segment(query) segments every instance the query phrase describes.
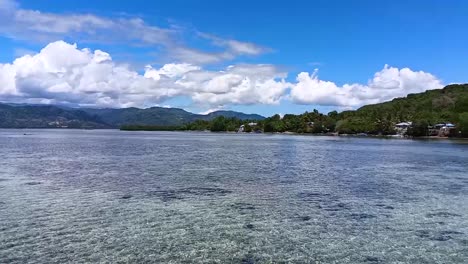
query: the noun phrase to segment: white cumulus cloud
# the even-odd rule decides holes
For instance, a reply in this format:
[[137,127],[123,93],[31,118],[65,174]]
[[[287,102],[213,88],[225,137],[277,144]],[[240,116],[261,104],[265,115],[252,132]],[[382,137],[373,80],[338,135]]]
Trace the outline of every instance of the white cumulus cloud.
[[287,74],[279,70],[275,66],[266,64],[250,65],[242,64],[229,66],[225,71],[213,72],[198,71],[190,72],[180,79],[177,83],[187,88],[196,91],[191,98],[196,102],[202,104],[216,105],[235,104],[277,104],[283,97],[290,84],[284,80]]
[[357,107],[366,104],[372,104],[386,101],[412,93],[419,93],[428,90],[442,88],[443,86],[442,82],[432,74],[421,71],[414,71],[408,68],[399,69],[385,65],[382,70],[374,74],[374,77],[365,84],[346,84],[339,86],[335,83],[331,81],[325,81],[319,79],[317,70],[310,74],[306,72],[302,72],[296,77],[297,82],[292,86],[290,96],[293,101],[300,104],[313,104],[329,106],[352,107]]
[[213,71],[205,70],[200,66],[184,63],[170,63],[158,68],[147,66],[143,74],[133,71],[126,66],[115,63],[109,53],[99,50],[79,49],[76,44],[70,44],[63,41],[58,41],[49,44],[38,53],[34,55],[25,55],[8,64],[0,64],[0,101],[40,103],[55,103],[104,107],[152,106],[168,98],[179,96],[189,96],[197,103],[208,106],[216,106],[224,104],[250,104],[261,103],[266,104],[277,103],[283,95],[288,85],[284,80],[285,74],[281,72],[271,65],[252,65],[248,64],[231,66],[221,71]]

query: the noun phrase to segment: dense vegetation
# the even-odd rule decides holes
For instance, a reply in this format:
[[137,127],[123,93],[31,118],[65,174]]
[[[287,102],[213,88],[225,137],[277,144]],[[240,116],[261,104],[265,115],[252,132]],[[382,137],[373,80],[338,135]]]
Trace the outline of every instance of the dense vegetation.
[[128,130],[133,131],[137,130],[154,131],[175,131],[179,130],[186,131],[202,131],[223,132],[237,132],[242,124],[246,127],[245,132],[251,132],[257,130],[261,129],[256,127],[251,128],[248,124],[254,120],[243,120],[233,117],[219,116],[211,120],[197,120],[191,123],[179,126],[165,126],[143,125],[126,125],[121,127],[121,130]]
[[464,85],[450,85],[442,89],[432,90],[417,94],[411,94],[404,98],[395,99],[389,102],[373,105],[367,105],[355,111],[346,111],[339,114],[336,126],[337,132],[344,133],[358,133],[362,132],[374,134],[380,133],[385,134],[393,134],[393,124],[404,121],[413,121],[413,127],[409,133],[418,136],[425,135],[426,126],[449,122],[457,124],[458,129],[462,132],[464,136],[468,136],[466,132],[468,128],[468,84]]

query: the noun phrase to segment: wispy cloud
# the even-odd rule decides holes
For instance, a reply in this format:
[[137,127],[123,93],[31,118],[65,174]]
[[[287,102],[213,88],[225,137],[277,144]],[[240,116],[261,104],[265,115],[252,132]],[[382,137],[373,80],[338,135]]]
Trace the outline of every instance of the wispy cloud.
[[33,41],[43,43],[49,43],[58,39],[65,39],[73,41],[103,43],[115,43],[136,46],[145,46],[162,48],[165,55],[176,62],[186,62],[200,64],[216,63],[222,61],[230,60],[243,55],[259,55],[268,49],[255,44],[232,39],[225,39],[204,33],[199,34],[199,39],[206,39],[215,47],[220,47],[225,50],[214,52],[195,49],[183,41],[185,35],[192,32],[185,32],[185,28],[172,25],[165,27],[150,24],[138,17],[122,17],[110,18],[87,13],[64,14],[47,12],[37,10],[23,9],[17,2],[10,0],[0,0],[0,35],[19,40]]
[[214,45],[221,47],[227,48],[228,52],[233,55],[259,55],[268,52],[272,51],[272,49],[265,47],[252,43],[247,42],[243,42],[232,39],[225,39],[214,35],[201,32],[197,32],[199,36],[206,39],[211,40]]
[[316,66],[314,67],[318,66],[322,66],[324,64],[322,62],[314,61],[315,62],[310,62],[306,64],[309,66]]
[[0,3],[0,32],[4,35],[15,39],[32,40],[43,42],[47,42],[68,37],[75,38],[79,38],[84,41],[105,42],[111,41],[116,42],[137,40],[142,44],[171,45],[175,32],[171,29],[167,29],[149,25],[139,18],[120,18],[114,19],[98,16],[91,14],[58,14],[25,9],[20,8],[18,4],[9,0],[3,0]]
[[176,61],[181,62],[188,62],[196,64],[206,64],[217,63],[223,61],[231,60],[235,58],[235,56],[228,52],[208,52],[190,48],[186,47],[178,47],[172,49],[168,51],[170,58]]

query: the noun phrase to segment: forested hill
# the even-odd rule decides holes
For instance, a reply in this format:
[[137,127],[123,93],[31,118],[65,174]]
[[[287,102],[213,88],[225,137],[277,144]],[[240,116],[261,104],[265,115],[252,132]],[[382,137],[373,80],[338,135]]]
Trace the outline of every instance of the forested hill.
[[110,126],[102,121],[99,117],[90,115],[83,111],[75,109],[67,109],[50,105],[16,105],[0,104],[0,128],[109,128]]
[[238,112],[233,111],[219,110],[220,111],[215,111],[210,113],[199,119],[206,120],[210,120],[216,117],[222,116],[228,118],[235,118],[243,120],[261,120],[265,119],[265,117],[257,114],[246,114]]
[[380,130],[384,133],[386,129],[391,129],[395,123],[406,121],[411,121],[415,123],[435,124],[448,122],[458,124],[468,122],[468,84],[461,85],[449,85],[442,89],[432,90],[417,94],[411,94],[404,98],[398,98],[388,102],[372,105],[364,106],[354,111],[344,111],[336,116],[337,122],[337,129],[347,132]]
[[264,119],[264,116],[247,114],[233,111],[218,111],[205,115],[196,114],[188,112],[182,109],[174,108],[153,107],[145,109],[133,108],[111,109],[90,109],[88,108],[78,109],[49,105],[6,104],[0,104],[0,128],[118,128],[123,125],[133,125],[180,126],[198,120],[204,120],[208,121],[219,116],[233,117],[242,120],[252,119],[259,120]]
[[197,120],[204,120],[208,121],[219,116],[223,116],[227,118],[236,118],[242,120],[261,120],[265,118],[263,116],[232,111],[217,111],[204,115],[191,113],[179,108],[150,107],[152,108],[141,109],[137,108],[107,109],[82,109],[91,115],[95,115],[99,117],[105,122],[115,127],[119,127],[123,125],[145,125],[168,126],[178,126],[193,122]]

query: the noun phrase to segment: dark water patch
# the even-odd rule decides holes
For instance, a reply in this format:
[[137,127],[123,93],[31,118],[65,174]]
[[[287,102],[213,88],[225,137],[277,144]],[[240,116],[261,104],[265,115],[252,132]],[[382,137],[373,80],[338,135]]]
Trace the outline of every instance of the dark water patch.
[[363,213],[353,213],[349,215],[351,219],[358,220],[362,220],[373,219],[377,217],[377,216],[371,214]]
[[443,241],[448,241],[452,239],[453,239],[453,237],[449,235],[437,234],[434,236],[429,237],[429,240],[436,241],[445,242]]
[[232,191],[225,189],[220,188],[200,187],[188,187],[190,188],[185,188],[180,190],[179,192],[182,193],[199,196],[224,196],[228,194],[232,193]]
[[240,203],[235,203],[231,205],[231,207],[232,209],[237,211],[242,215],[250,214],[256,209],[254,205],[249,203],[239,202]]
[[280,183],[283,184],[294,184],[298,182],[294,180],[293,180],[281,180]]
[[396,209],[392,206],[380,203],[378,204],[377,204],[374,206],[381,208],[389,210],[393,210]]
[[133,196],[129,194],[125,194],[127,195],[122,195],[124,196],[120,197],[120,199],[124,199],[124,200],[132,198]]
[[148,196],[154,196],[159,198],[165,202],[176,200],[182,200],[191,196],[204,196],[208,197],[217,196],[224,196],[228,194],[232,193],[232,191],[220,188],[198,187],[189,187],[187,188],[167,190],[160,190],[148,192]]
[[439,234],[444,235],[462,235],[465,233],[461,232],[452,230],[447,230],[443,231],[440,231]]
[[231,208],[238,210],[242,212],[255,210],[257,208],[252,204],[243,202],[239,202],[231,205]]
[[351,208],[345,203],[340,202],[338,203],[324,203],[320,204],[317,206],[318,208],[319,209],[330,212],[336,212],[341,211],[348,210]]
[[255,258],[252,254],[248,254],[246,255],[241,259],[241,263],[244,264],[252,264],[256,263]]
[[431,235],[430,231],[426,230],[416,230],[415,233],[415,235],[421,238],[429,238]]
[[310,192],[302,192],[297,195],[300,200],[307,202],[318,202],[323,201],[328,198],[329,200],[330,194],[326,193]]
[[184,198],[180,196],[177,191],[173,190],[162,190],[160,191],[152,191],[147,194],[150,196],[154,196],[160,199],[164,202],[167,202],[175,200],[181,200]]
[[452,213],[443,211],[441,212],[430,213],[426,214],[426,217],[430,218],[439,217],[447,218],[456,217],[461,217],[462,215],[454,213]]
[[245,228],[250,230],[254,229],[254,225],[249,223],[250,224],[247,224],[246,223]]
[[460,195],[465,194],[468,192],[465,184],[457,184],[453,183],[455,184],[449,184],[442,186],[434,186],[430,189],[434,192],[436,192],[447,195]]
[[7,181],[10,179],[0,178],[0,182]]
[[34,181],[32,182],[27,182],[23,184],[31,186],[43,184],[40,182]]
[[301,221],[307,222],[307,221],[311,220],[311,217],[309,216],[300,216],[297,218]]
[[364,258],[364,262],[375,263],[381,263],[381,259],[377,257],[371,256],[367,256]]
[[417,230],[415,233],[416,236],[433,241],[438,241],[442,242],[451,240],[452,239],[457,236],[465,234],[463,232],[448,230],[432,232],[429,230]]

